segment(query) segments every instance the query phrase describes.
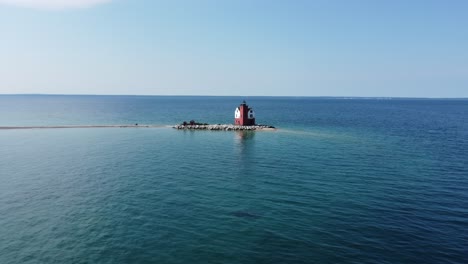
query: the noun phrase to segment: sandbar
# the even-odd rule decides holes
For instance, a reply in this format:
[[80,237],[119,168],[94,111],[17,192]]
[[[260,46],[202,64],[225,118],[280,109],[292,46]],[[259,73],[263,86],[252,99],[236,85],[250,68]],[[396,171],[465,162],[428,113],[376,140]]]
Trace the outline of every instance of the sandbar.
[[165,127],[167,126],[159,125],[61,125],[57,126],[0,126],[0,130],[24,129],[57,129],[76,128],[156,128]]

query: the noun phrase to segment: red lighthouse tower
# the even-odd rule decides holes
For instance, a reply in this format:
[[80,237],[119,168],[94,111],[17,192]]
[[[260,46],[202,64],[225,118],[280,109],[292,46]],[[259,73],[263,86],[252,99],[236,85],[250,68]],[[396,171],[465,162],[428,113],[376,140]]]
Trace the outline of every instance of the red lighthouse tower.
[[243,101],[243,102],[240,106],[236,108],[235,113],[235,117],[234,121],[235,125],[247,126],[251,126],[255,125],[255,114],[252,108],[251,108],[247,105],[245,101]]

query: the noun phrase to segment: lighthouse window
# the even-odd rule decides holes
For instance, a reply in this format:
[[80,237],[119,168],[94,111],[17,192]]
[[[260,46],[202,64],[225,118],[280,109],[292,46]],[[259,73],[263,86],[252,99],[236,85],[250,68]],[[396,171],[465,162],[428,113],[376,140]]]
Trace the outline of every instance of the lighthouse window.
[[252,110],[249,110],[248,115],[249,119],[253,119],[254,118],[254,114]]
[[235,113],[235,118],[240,118],[240,112],[239,108],[236,108]]

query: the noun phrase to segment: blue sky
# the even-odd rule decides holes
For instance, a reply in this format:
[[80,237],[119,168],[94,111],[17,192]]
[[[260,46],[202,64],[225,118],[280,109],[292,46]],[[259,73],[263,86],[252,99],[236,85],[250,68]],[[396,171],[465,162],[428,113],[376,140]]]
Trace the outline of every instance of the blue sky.
[[0,0],[0,93],[120,94],[171,95],[245,95],[294,96],[373,96],[418,97],[468,97],[468,1],[394,0],[383,1],[361,0],[348,1],[278,0],[196,0],[191,1],[123,0]]

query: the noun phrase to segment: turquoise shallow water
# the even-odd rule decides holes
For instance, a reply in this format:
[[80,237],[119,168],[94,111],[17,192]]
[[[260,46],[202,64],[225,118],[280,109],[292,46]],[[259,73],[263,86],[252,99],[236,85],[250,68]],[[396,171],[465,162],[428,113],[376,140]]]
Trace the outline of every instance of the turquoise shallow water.
[[[258,122],[280,127],[276,132],[245,132],[179,131],[169,128],[133,128],[0,130],[0,263],[467,263],[468,241],[468,100],[350,100],[323,98],[272,98],[252,97],[246,101],[256,109]],[[0,126],[121,124],[134,123],[168,125],[191,119],[213,123],[232,123],[233,110],[244,98],[226,97],[29,96],[0,96]]]

